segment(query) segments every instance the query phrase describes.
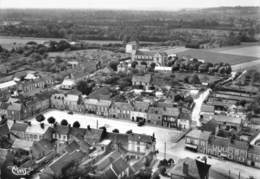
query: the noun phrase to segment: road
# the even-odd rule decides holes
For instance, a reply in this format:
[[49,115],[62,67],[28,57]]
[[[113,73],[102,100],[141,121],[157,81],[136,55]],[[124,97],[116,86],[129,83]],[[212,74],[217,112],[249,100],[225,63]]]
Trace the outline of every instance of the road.
[[258,69],[258,68],[260,65],[260,59],[259,59],[257,60],[256,60],[249,62],[242,63],[234,65],[232,65],[232,71],[241,71],[247,69],[247,70],[250,69]]
[[194,101],[195,105],[192,112],[192,120],[196,122],[197,124],[197,126],[201,126],[201,124],[199,120],[200,118],[200,110],[203,103],[210,93],[211,89],[208,89],[206,90],[200,94],[200,96],[196,99]]

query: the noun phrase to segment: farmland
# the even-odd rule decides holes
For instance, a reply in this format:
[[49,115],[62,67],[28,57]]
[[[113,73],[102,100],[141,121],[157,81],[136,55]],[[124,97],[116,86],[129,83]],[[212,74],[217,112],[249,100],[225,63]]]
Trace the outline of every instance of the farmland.
[[260,58],[260,46],[247,46],[249,47],[244,47],[232,49],[227,50],[219,51],[221,53],[235,55],[247,56],[258,57]]

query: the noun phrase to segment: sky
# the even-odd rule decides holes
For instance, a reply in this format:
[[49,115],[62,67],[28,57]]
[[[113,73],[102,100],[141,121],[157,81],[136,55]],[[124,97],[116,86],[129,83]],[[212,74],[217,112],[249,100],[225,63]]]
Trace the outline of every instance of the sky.
[[120,9],[143,10],[175,10],[183,8],[203,8],[207,7],[230,6],[260,6],[260,0],[0,0],[0,8],[49,8],[84,9]]

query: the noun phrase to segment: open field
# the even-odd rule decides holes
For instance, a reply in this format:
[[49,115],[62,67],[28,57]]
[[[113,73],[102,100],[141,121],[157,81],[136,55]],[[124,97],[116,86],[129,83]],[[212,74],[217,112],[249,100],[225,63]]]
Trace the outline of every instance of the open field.
[[260,45],[258,46],[253,46],[245,47],[237,48],[228,50],[218,51],[221,53],[235,55],[247,56],[258,57],[260,58]]
[[191,57],[205,60],[206,62],[217,63],[221,62],[228,63],[232,65],[248,62],[252,61],[257,60],[257,57],[252,57],[237,55],[226,54],[217,52],[207,51],[209,50],[193,49],[187,49],[187,50],[179,52],[177,52],[177,55],[181,57],[184,56],[189,56]]

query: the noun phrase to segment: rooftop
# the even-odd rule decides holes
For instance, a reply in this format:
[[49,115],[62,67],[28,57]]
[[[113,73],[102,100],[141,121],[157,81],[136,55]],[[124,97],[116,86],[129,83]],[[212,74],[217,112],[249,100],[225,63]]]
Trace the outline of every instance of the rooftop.
[[187,137],[196,138],[203,140],[208,140],[211,134],[211,132],[198,130],[199,129],[195,129],[191,131],[186,135]]

